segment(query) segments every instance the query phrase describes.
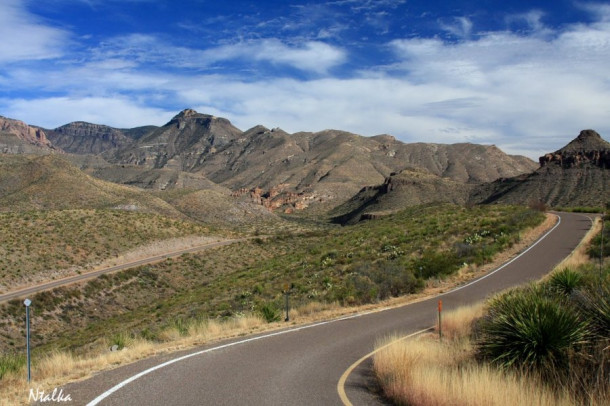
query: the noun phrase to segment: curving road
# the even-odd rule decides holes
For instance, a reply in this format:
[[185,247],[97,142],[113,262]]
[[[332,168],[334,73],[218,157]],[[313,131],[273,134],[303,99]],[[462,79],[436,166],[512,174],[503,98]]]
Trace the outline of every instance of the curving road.
[[[345,404],[374,405],[383,403],[366,387],[372,382],[368,375],[370,359],[356,362],[372,350],[376,340],[392,333],[409,334],[429,328],[435,323],[438,298],[442,298],[445,310],[484,299],[488,294],[543,276],[574,249],[591,226],[591,220],[584,215],[560,213],[560,223],[519,257],[476,281],[434,298],[397,308],[369,313],[277,332],[224,342],[218,345],[153,358],[99,374],[85,381],[68,385],[63,388],[65,394],[70,394],[73,405],[337,405]],[[338,387],[342,374],[345,381]],[[352,367],[351,373],[344,373]]]

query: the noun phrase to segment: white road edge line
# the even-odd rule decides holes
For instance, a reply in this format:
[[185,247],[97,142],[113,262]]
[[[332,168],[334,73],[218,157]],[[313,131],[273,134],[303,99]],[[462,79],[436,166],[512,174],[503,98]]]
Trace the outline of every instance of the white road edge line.
[[533,244],[521,253],[510,260],[491,272],[477,279],[466,284],[444,293],[440,294],[434,297],[440,297],[460,290],[479,282],[484,279],[496,273],[512,263],[518,259],[532,249],[548,236],[552,232],[561,224],[561,218],[558,214],[554,214],[558,219],[557,224],[552,228],[548,231]]
[[[384,346],[366,355],[357,361],[348,368],[341,377],[337,385],[337,392],[344,406],[353,406],[344,389],[345,383],[353,370],[365,360],[372,356],[379,351],[396,343],[397,342],[410,338],[430,330],[435,327],[429,327],[429,328],[421,330],[399,338]],[[456,288],[444,293],[431,297],[425,300],[431,300],[460,290],[476,283],[501,270],[526,253],[551,233],[554,229],[558,227],[561,222],[561,218],[558,214],[553,214],[559,219],[556,225],[548,231],[533,244],[514,258],[499,267],[493,271],[465,285]]]
[[[299,327],[243,340],[222,345],[183,356],[166,362],[150,368],[139,373],[121,382],[103,393],[87,404],[87,406],[94,406],[115,392],[132,382],[150,373],[180,361],[200,355],[222,349],[271,337],[277,336],[310,328],[355,318],[390,309],[386,308],[381,310],[375,310],[336,319]],[[467,287],[484,279],[499,271],[526,253],[549,235],[553,231],[558,227],[561,222],[561,217],[555,213],[558,219],[558,223],[527,249],[512,259],[495,270],[486,275],[467,284],[442,294],[438,295],[432,298],[440,297]]]
[[289,333],[307,329],[340,321],[342,321],[359,317],[375,312],[374,310],[369,312],[361,313],[333,320],[325,321],[309,325],[294,328],[243,340],[222,345],[183,356],[166,362],[150,368],[139,373],[121,382],[110,389],[103,393],[87,404],[87,406],[94,406],[115,392],[132,382],[152,372],[170,365],[177,362],[193,357],[207,353],[226,348],[275,336],[283,335]]

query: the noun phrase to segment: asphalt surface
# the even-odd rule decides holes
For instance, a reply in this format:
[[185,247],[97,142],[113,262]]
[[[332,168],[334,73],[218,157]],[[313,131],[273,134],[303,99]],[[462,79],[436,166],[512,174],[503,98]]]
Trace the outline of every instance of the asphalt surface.
[[[68,385],[63,388],[65,394],[70,394],[73,405],[96,404],[109,405],[342,405],[337,388],[341,376],[356,361],[373,350],[376,341],[393,333],[408,334],[433,326],[436,320],[438,299],[443,299],[443,309],[447,310],[484,299],[492,293],[543,276],[574,249],[591,226],[591,220],[584,215],[560,213],[561,221],[556,228],[519,258],[477,281],[430,299],[398,308],[267,334],[227,341],[212,346],[156,357],[99,374],[85,381]],[[384,403],[371,390],[372,380],[369,374],[370,358],[354,369],[345,382],[345,394],[353,405],[376,405]]]
[[205,244],[190,248],[166,253],[119,265],[59,279],[47,282],[33,286],[12,291],[0,295],[0,303],[18,298],[24,298],[29,295],[62,286],[68,285],[73,283],[95,278],[101,275],[114,272],[128,269],[143,265],[154,263],[162,260],[179,256],[187,253],[191,253],[226,245],[245,240],[243,239],[235,239]]

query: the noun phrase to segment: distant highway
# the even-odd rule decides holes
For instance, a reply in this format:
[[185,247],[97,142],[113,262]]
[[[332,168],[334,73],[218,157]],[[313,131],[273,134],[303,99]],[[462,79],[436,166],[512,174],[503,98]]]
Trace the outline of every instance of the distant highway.
[[391,334],[412,334],[429,328],[435,324],[438,298],[442,299],[446,310],[482,300],[493,293],[543,276],[574,249],[591,226],[591,219],[583,215],[559,213],[560,220],[557,225],[518,257],[480,278],[463,286],[430,299],[396,308],[373,312],[305,326],[284,329],[277,332],[236,339],[173,354],[167,354],[101,373],[87,380],[65,386],[63,390],[71,395],[73,405],[326,405],[376,405],[383,403],[371,390],[370,358],[362,358],[373,350],[376,340]]
[[232,244],[238,242],[246,240],[243,238],[241,239],[235,239],[227,240],[205,244],[190,248],[162,254],[119,265],[59,279],[28,287],[6,293],[0,295],[0,303],[18,298],[23,298],[32,294],[62,286],[94,278],[104,274],[128,269],[143,265],[154,263],[165,259],[179,256],[185,254]]

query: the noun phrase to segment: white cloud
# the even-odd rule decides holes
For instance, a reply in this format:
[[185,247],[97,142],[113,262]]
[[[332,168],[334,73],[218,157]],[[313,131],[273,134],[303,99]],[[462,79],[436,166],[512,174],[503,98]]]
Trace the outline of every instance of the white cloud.
[[0,46],[0,63],[8,63],[21,61],[57,58],[64,54],[66,45],[69,40],[69,33],[64,30],[46,25],[38,18],[27,11],[22,0],[3,0],[0,4]]
[[455,17],[453,23],[445,23],[441,22],[441,28],[446,31],[461,39],[470,37],[473,26],[472,22],[469,18],[465,17]]
[[208,68],[218,63],[235,61],[240,62],[263,62],[295,68],[299,70],[324,74],[330,69],[346,61],[346,51],[320,41],[309,41],[295,45],[290,45],[276,38],[243,41],[235,44],[225,45],[203,49],[190,48],[175,46],[151,35],[134,34],[105,41],[100,47],[94,50],[94,57],[96,61],[117,60],[128,60],[141,65],[148,65],[152,64],[185,68]]
[[31,100],[22,99],[10,100],[0,99],[0,105],[4,105],[3,114],[9,117],[21,120],[33,125],[37,125],[46,128],[53,128],[74,121],[84,121],[94,123],[103,124],[120,128],[130,128],[145,125],[163,125],[173,117],[176,113],[157,108],[138,105],[137,100],[120,97],[83,97],[79,98],[59,97]]
[[209,50],[205,52],[206,59],[210,61],[217,61],[237,59],[248,59],[290,66],[305,71],[311,71],[319,73],[325,73],[330,69],[342,63],[346,60],[346,53],[342,50],[338,48],[319,41],[309,41],[297,47],[293,47],[289,46],[277,39],[262,39],[264,40],[249,41],[233,45],[229,45]]

